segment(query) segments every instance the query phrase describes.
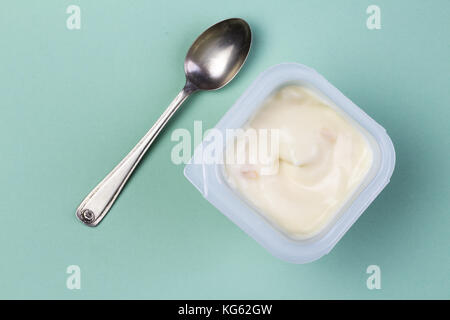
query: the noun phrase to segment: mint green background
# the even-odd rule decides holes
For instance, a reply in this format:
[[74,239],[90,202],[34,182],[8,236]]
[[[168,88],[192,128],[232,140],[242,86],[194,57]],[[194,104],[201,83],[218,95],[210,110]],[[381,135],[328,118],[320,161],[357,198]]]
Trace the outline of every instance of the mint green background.
[[[450,1],[360,1],[185,1],[59,1],[8,1],[0,3],[0,298],[53,298],[70,299],[93,298],[249,298],[253,299],[358,298],[364,299],[397,298],[450,298],[450,145],[449,140],[450,86]],[[193,120],[204,120],[204,128],[212,127],[260,72],[279,62],[299,62],[314,68],[387,129],[396,147],[397,163],[391,182],[328,256],[307,265],[288,264],[273,257],[208,203],[183,176],[183,167],[170,162],[170,133],[177,128],[193,129]],[[252,27],[254,40],[249,60],[235,80],[222,90],[198,94],[186,103],[151,150],[104,221],[96,228],[85,227],[76,220],[74,212],[80,201],[129,150],[148,129],[184,83],[182,66],[185,53],[196,36],[214,22],[233,16],[244,17]],[[70,3],[81,6],[82,29],[71,31],[66,28],[66,8]],[[371,31],[366,28],[366,8],[370,3],[381,6],[382,29]],[[382,272],[382,290],[366,289],[366,267],[372,264],[380,265]],[[82,290],[66,289],[66,267],[73,264],[80,265],[82,274]]]

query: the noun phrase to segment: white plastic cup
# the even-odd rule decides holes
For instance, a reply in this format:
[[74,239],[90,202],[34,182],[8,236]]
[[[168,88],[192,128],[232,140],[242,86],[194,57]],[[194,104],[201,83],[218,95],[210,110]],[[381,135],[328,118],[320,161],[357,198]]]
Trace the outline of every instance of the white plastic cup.
[[294,63],[284,63],[272,67],[263,72],[241,96],[222,118],[215,127],[225,137],[225,130],[241,128],[258,109],[266,98],[279,88],[288,84],[296,84],[308,87],[314,91],[332,107],[344,116],[358,128],[368,141],[373,153],[372,165],[368,173],[359,186],[324,229],[318,234],[313,237],[303,240],[292,239],[267,220],[261,213],[238,194],[233,188],[229,186],[224,176],[224,164],[203,162],[200,154],[210,142],[207,136],[195,150],[190,163],[186,165],[184,172],[186,177],[202,194],[213,205],[238,226],[275,256],[283,260],[294,263],[307,263],[318,259],[330,251],[389,182],[393,172],[395,163],[395,151],[391,140],[387,134],[385,129],[377,123],[316,71],[303,65]]

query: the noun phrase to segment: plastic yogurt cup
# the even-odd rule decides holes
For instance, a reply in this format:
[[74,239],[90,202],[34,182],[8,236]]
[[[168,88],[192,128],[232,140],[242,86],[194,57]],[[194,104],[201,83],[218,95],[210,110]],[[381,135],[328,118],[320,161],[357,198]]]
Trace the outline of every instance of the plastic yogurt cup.
[[[305,263],[313,261],[328,253],[388,183],[393,172],[395,161],[395,151],[391,140],[384,129],[324,78],[313,69],[296,63],[285,63],[274,66],[263,72],[243,94],[215,126],[215,133],[220,132],[225,139],[228,130],[242,128],[257,111],[268,97],[282,87],[293,84],[308,88],[355,126],[366,139],[372,152],[373,159],[369,170],[362,181],[323,229],[312,237],[304,239],[292,238],[272,223],[226,181],[223,161],[208,161],[203,154],[214,139],[209,133],[195,150],[193,158],[183,171],[187,179],[201,192],[204,197],[220,211],[275,256],[283,260],[294,263]],[[225,151],[226,141],[224,141],[223,146],[216,158],[222,158]]]

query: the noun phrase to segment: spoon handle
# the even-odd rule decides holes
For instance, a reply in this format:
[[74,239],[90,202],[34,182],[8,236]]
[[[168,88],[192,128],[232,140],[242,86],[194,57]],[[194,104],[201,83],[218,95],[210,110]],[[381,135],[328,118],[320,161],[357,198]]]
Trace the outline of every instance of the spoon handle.
[[85,224],[89,226],[96,226],[104,217],[110,209],[120,193],[122,189],[147,150],[172,116],[186,99],[193,91],[187,84],[175,98],[160,117],[146,134],[137,144],[117,166],[94,188],[82,202],[76,211],[77,218]]

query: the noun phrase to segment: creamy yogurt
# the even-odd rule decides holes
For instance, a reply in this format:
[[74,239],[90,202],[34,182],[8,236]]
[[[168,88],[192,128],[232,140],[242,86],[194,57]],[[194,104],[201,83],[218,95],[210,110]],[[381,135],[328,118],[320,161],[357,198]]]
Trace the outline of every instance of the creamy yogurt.
[[[278,90],[264,101],[263,105],[244,127],[252,129],[278,129],[278,152],[271,165],[276,166],[276,170],[267,171],[267,164],[232,161],[227,160],[225,164],[225,176],[229,184],[233,188],[273,224],[291,237],[301,239],[312,237],[325,228],[351,196],[369,172],[373,159],[372,149],[359,128],[320,98],[312,90],[296,85],[289,85]],[[250,148],[235,148],[235,144],[228,143],[226,149],[234,148],[234,157],[249,159]]]

